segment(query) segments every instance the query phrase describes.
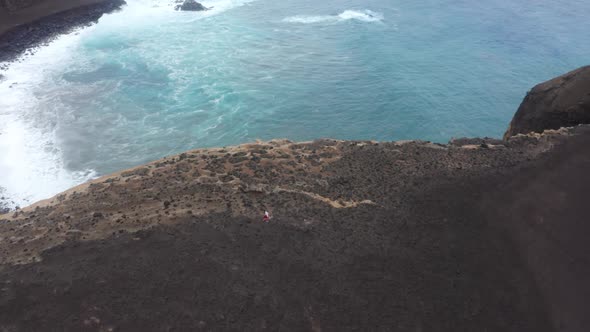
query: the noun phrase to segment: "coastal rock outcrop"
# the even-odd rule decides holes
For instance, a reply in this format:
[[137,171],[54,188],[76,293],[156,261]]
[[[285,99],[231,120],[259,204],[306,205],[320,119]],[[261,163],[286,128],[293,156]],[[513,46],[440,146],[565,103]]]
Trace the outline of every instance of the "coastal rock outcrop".
[[[71,32],[75,28],[96,23],[103,14],[114,12],[127,3],[123,0],[81,0],[77,1],[37,1],[35,6],[28,7],[24,3],[14,11],[8,11],[0,6],[0,63],[13,61],[23,54],[33,53],[35,47],[50,41],[60,35]],[[46,11],[40,11],[38,7],[44,7]],[[40,13],[50,13],[41,15]]]
[[552,129],[590,123],[590,66],[585,66],[535,86],[526,96],[513,118],[509,127],[504,136],[505,139],[517,134],[525,134],[531,132],[541,132],[547,129]]
[[176,10],[187,11],[204,11],[209,9],[200,3],[195,1],[196,0],[184,0],[183,2],[175,7]]

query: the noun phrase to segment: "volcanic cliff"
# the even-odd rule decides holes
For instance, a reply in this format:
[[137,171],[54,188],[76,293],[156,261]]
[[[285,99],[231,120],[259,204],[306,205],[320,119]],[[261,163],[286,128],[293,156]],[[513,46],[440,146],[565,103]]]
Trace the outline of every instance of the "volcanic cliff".
[[[7,331],[85,331],[300,330],[323,331],[361,330],[428,331],[589,331],[590,268],[587,199],[590,195],[590,127],[567,120],[540,133],[509,135],[504,139],[457,139],[445,145],[419,141],[390,142],[319,140],[301,143],[279,140],[213,149],[193,150],[86,183],[50,199],[0,217],[0,329]],[[550,102],[530,108],[526,104],[552,93],[559,99],[561,91],[549,88],[524,101],[511,128],[548,129],[526,126],[527,112],[541,114],[554,111]],[[576,90],[590,91],[587,80],[575,80]],[[265,210],[273,216],[269,223],[261,221]]]

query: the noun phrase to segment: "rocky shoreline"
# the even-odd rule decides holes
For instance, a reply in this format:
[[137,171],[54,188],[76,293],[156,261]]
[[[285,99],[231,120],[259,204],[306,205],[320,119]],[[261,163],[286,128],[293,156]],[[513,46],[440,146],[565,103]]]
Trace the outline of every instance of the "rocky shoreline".
[[[590,256],[587,199],[590,195],[590,125],[584,123],[589,111],[590,80],[582,79],[590,69],[585,67],[532,89],[512,122],[504,139],[462,138],[443,145],[420,141],[377,142],[322,139],[311,142],[276,140],[222,148],[193,150],[85,183],[52,198],[0,216],[0,331],[189,331],[200,330],[295,331],[389,330],[404,331],[589,331],[590,323],[587,309],[590,296]],[[116,10],[123,2],[115,1],[79,8],[0,35],[0,59],[12,59],[24,50],[70,28],[96,20],[106,10]],[[271,213],[270,223],[261,220],[265,210]]]
[[[8,7],[8,2],[0,1],[0,81],[5,79],[1,72],[7,69],[11,62],[18,61],[20,56],[34,53],[36,47],[44,45],[60,35],[68,33],[78,28],[96,23],[102,15],[118,10],[125,4],[125,0],[79,0],[75,1],[39,1],[35,2],[21,1],[11,1]],[[4,189],[0,186],[0,214],[19,207],[8,197],[3,194]]]
[[[68,33],[77,28],[89,25],[97,22],[100,17],[106,13],[110,13],[119,9],[125,4],[125,0],[105,0],[101,1],[79,1],[79,6],[75,6],[75,2],[65,1],[60,8],[59,1],[56,1],[57,5],[53,9],[54,13],[49,15],[44,15],[30,22],[31,15],[19,15],[21,11],[11,12],[0,7],[0,16],[5,22],[0,23],[0,63],[4,63],[5,67],[21,55],[34,52],[34,48],[49,42],[57,36]],[[20,10],[25,12],[28,8]],[[5,69],[0,66],[0,70]],[[18,18],[10,19],[15,16]]]

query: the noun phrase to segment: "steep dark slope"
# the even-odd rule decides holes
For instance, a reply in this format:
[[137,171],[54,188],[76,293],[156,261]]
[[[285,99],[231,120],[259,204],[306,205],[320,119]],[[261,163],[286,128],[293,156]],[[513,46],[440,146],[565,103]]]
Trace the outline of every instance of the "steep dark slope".
[[[4,265],[1,274],[0,325],[18,330],[88,330],[155,331],[203,329],[220,330],[320,330],[475,331],[553,331],[551,297],[519,235],[498,212],[529,213],[527,205],[512,207],[513,184],[534,169],[549,166],[556,150],[571,138],[566,131],[545,136],[516,138],[503,145],[435,145],[421,142],[387,143],[323,141],[302,144],[275,142],[223,149],[195,151],[100,180],[15,215],[0,223],[5,240],[0,246],[4,262],[33,262],[26,265]],[[270,224],[260,221],[265,208],[274,214]],[[539,179],[530,176],[519,188],[525,188]],[[575,131],[584,137],[588,136],[581,127]]]

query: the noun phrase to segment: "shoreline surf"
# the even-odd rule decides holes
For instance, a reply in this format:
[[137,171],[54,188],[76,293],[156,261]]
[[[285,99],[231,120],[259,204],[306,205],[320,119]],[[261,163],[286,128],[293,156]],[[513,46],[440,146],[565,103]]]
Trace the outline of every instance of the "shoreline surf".
[[[10,191],[25,192],[38,185],[60,191],[94,176],[106,174],[196,147],[235,145],[261,138],[286,137],[295,141],[324,137],[389,141],[417,138],[442,143],[453,137],[500,136],[499,128],[507,123],[529,81],[535,82],[577,62],[571,59],[551,62],[528,56],[526,70],[515,70],[520,57],[539,49],[527,47],[528,34],[487,48],[469,44],[473,40],[505,40],[493,25],[482,35],[451,34],[445,25],[459,31],[474,25],[466,18],[442,21],[438,11],[428,12],[429,23],[412,28],[415,17],[411,7],[381,3],[307,6],[303,3],[281,6],[258,2],[228,15],[212,16],[245,1],[227,0],[203,2],[216,9],[203,14],[174,12],[168,0],[131,0],[121,12],[103,18],[100,23],[54,41],[33,51],[44,52],[59,40],[81,39],[70,51],[72,61],[63,61],[59,52],[46,56],[47,60],[28,55],[15,62],[0,83],[4,139],[0,137],[0,153],[7,156],[0,165],[11,170],[10,175]],[[534,31],[535,19],[521,18],[516,31]],[[445,30],[445,37],[422,40],[418,37]],[[467,62],[458,60],[455,45],[463,45],[461,53]],[[26,83],[28,74],[43,76]],[[481,6],[469,6],[462,10],[480,10]],[[549,69],[537,70],[540,62]]]
[[[79,0],[74,2],[70,1],[63,1],[41,2],[31,6],[22,3],[23,8],[13,8],[13,10],[0,6],[0,84],[5,83],[9,78],[6,74],[12,64],[27,60],[22,57],[29,56],[53,41],[65,35],[72,33],[81,28],[97,23],[99,18],[103,15],[119,10],[125,5],[125,0]],[[7,188],[0,186],[0,212],[21,206],[27,202],[22,199],[10,194]],[[11,133],[21,136],[24,132],[17,128],[10,129],[5,127],[0,132],[5,137]],[[17,137],[11,136],[10,140],[16,139],[19,144],[23,141]],[[16,2],[12,5],[18,7],[20,3]]]
[[[0,184],[0,211],[22,207],[52,196],[71,187],[84,183],[101,175],[91,168],[73,170],[69,168],[63,154],[56,132],[59,128],[58,118],[62,116],[60,110],[42,110],[46,113],[56,112],[42,121],[35,118],[40,108],[54,108],[53,105],[36,105],[32,100],[42,100],[49,97],[37,95],[41,86],[51,90],[52,85],[45,81],[62,67],[94,28],[100,25],[99,19],[105,14],[125,15],[134,17],[140,15],[147,10],[149,14],[173,11],[173,2],[160,3],[152,1],[134,1],[110,0],[49,15],[31,23],[25,23],[0,35],[0,83],[3,96],[0,101],[0,135],[0,153],[3,157],[0,161],[0,173],[4,176]],[[196,19],[213,16],[249,1],[235,1],[229,0],[215,2],[215,9],[204,13],[190,13],[174,12],[174,15],[188,19]]]

